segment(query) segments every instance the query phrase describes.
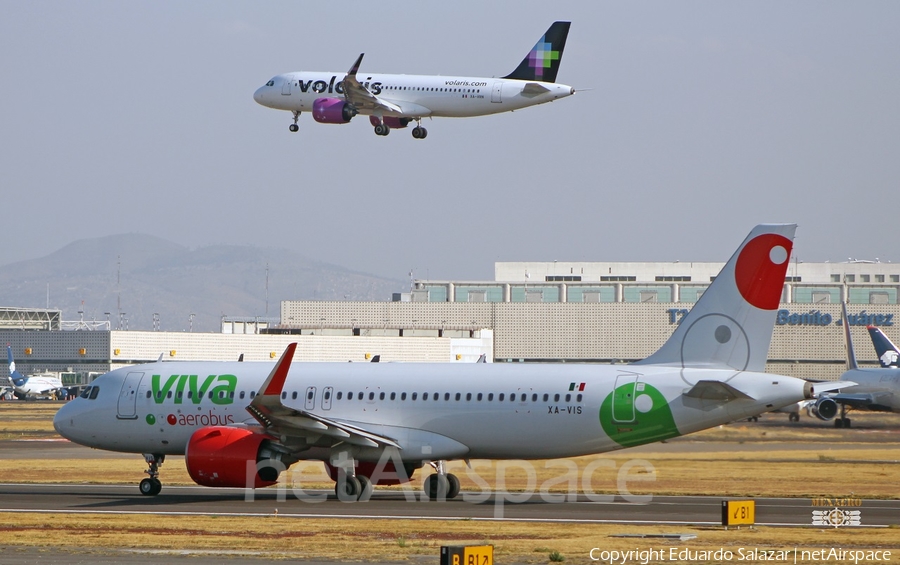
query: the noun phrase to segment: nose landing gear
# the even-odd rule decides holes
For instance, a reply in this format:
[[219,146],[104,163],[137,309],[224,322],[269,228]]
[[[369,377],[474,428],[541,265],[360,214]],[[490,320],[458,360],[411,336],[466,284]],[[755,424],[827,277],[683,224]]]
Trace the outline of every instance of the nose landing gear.
[[161,454],[144,454],[145,461],[147,462],[149,468],[145,471],[149,476],[140,482],[139,487],[141,494],[147,496],[155,496],[159,494],[162,487],[161,482],[158,478],[159,474],[159,466],[162,465],[165,459],[165,455]]
[[292,112],[293,116],[293,124],[290,125],[289,128],[290,131],[295,133],[299,130],[299,126],[297,124],[299,117],[301,113],[300,111],[294,111]]

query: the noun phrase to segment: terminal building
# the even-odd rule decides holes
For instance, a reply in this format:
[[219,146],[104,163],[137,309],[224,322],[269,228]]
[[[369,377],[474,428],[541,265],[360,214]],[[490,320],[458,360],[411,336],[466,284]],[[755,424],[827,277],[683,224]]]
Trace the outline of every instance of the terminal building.
[[[124,366],[158,360],[230,360],[263,361],[277,358],[289,342],[298,341],[297,361],[367,361],[378,355],[382,361],[475,362],[483,355],[490,362],[569,362],[622,363],[645,358],[660,346],[722,268],[723,263],[496,262],[494,281],[413,281],[411,290],[383,302],[351,302],[283,301],[279,320],[255,318],[223,319],[221,333],[122,331],[61,323],[59,310],[0,308],[0,339],[10,344],[19,370],[25,374],[49,371],[70,374],[68,385],[86,384],[93,375]],[[846,355],[841,320],[841,301],[847,301],[851,330],[859,362],[864,366],[877,366],[865,326],[878,325],[894,342],[900,342],[898,291],[900,287],[900,264],[853,261],[845,263],[792,263],[788,270],[769,353],[768,371],[810,379],[837,379],[845,369]],[[0,365],[0,378],[9,375],[6,363]]]

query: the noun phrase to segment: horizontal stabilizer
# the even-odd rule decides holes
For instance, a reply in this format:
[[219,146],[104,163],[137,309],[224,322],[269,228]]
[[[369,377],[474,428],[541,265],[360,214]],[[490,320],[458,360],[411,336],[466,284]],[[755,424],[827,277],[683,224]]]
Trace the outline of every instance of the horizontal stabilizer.
[[726,383],[719,381],[705,381],[701,380],[683,395],[690,397],[707,400],[714,400],[727,402],[738,399],[745,399],[754,400],[753,398]]
[[549,89],[538,83],[530,82],[523,87],[522,94],[528,96],[536,96],[550,91]]

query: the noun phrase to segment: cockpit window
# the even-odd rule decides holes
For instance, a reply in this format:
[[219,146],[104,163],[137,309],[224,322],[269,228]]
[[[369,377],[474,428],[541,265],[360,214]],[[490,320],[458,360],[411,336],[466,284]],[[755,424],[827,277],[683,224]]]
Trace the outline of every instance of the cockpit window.
[[99,386],[93,386],[91,390],[89,397],[90,400],[96,399],[99,393]]
[[89,386],[80,394],[80,398],[91,399],[91,400],[96,399],[99,393],[99,386]]
[[88,386],[90,387],[85,388],[81,394],[80,393],[80,398],[88,398],[91,392],[93,387]]
[[270,80],[270,81],[265,84],[269,87],[274,86],[274,80]]

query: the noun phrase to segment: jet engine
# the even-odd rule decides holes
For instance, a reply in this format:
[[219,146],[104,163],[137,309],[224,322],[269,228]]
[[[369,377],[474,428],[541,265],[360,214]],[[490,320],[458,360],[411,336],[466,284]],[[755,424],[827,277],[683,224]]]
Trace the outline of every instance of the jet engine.
[[312,112],[314,120],[320,123],[326,123],[339,124],[348,123],[358,112],[353,106],[341,99],[335,98],[318,98],[313,103],[313,108]]
[[246,429],[218,426],[208,426],[195,431],[186,446],[185,463],[190,476],[199,485],[214,487],[260,488],[275,484],[280,472],[285,470],[294,461],[286,462],[282,460],[282,454],[271,447],[270,437]]
[[838,409],[837,403],[831,398],[826,396],[818,399],[812,408],[812,411],[815,416],[821,420],[827,421],[832,419],[837,415]]

